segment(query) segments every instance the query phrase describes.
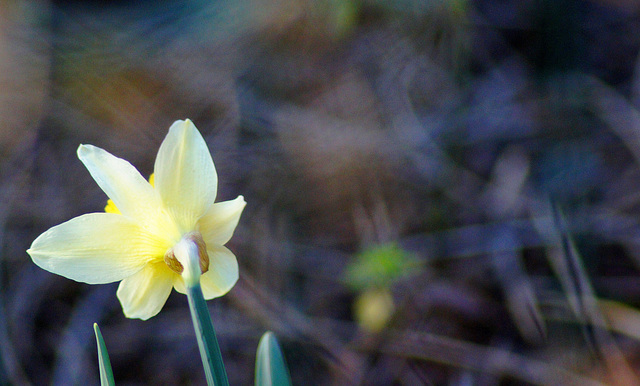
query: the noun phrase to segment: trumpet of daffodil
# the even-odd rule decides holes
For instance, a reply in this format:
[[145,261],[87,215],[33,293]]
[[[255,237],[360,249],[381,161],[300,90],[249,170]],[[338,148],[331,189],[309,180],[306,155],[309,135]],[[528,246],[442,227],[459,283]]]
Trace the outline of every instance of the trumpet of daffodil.
[[212,158],[204,139],[190,120],[175,122],[171,127],[158,152],[154,167],[153,181],[149,182],[128,162],[114,156],[102,149],[89,145],[79,145],[78,156],[110,201],[105,213],[92,213],[79,216],[46,231],[35,240],[28,252],[34,262],[41,268],[77,281],[92,284],[99,284],[121,281],[116,294],[128,318],[148,319],[160,311],[173,288],[184,294],[188,288],[200,284],[205,299],[210,299],[226,294],[238,280],[238,265],[234,254],[223,245],[231,238],[245,205],[244,197],[240,196],[233,200],[215,203],[217,188],[217,175]]

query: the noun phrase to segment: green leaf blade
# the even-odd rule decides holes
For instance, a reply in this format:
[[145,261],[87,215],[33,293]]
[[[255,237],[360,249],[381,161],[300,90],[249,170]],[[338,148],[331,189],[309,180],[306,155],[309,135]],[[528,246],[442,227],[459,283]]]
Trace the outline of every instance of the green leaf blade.
[[257,351],[255,374],[255,386],[291,386],[291,381],[289,371],[285,360],[276,338],[272,332],[269,331],[264,334],[260,340]]
[[94,323],[94,331],[96,336],[97,344],[98,359],[100,375],[100,381],[102,386],[114,386],[115,383],[110,362],[109,357],[105,343],[97,323]]

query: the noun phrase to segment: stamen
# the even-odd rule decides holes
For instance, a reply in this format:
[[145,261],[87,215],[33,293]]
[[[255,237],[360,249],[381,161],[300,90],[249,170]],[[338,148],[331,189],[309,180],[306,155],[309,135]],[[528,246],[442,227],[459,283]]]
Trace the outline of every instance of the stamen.
[[167,251],[167,252],[164,257],[164,262],[168,265],[170,269],[179,274],[183,274],[184,268],[174,255],[173,248],[172,248]]

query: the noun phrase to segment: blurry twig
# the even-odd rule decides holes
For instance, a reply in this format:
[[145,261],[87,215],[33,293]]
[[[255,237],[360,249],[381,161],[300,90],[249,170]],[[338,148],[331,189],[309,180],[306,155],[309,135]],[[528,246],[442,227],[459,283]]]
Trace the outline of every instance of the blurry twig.
[[[559,366],[549,364],[504,350],[493,347],[487,347],[447,337],[415,331],[391,332],[385,345],[378,349],[384,353],[405,357],[415,358],[478,371],[504,375],[522,381],[538,385],[563,385],[589,386],[605,385],[602,382],[573,373]],[[372,349],[366,344],[358,348],[362,350]]]
[[57,359],[54,365],[52,384],[84,384],[96,382],[97,373],[91,372],[95,367],[85,354],[93,343],[91,339],[94,332],[92,328],[93,322],[101,320],[104,314],[110,310],[109,303],[113,301],[113,286],[104,285],[91,287],[85,295],[74,308],[69,322],[60,339],[60,343],[57,347]]
[[[612,331],[640,341],[640,310],[620,302],[598,298],[596,300],[598,309],[604,318],[598,322],[598,327]],[[548,299],[540,303],[544,308],[556,309],[561,312],[551,312],[547,311],[544,315],[545,320],[552,321],[557,321],[565,323],[576,323],[575,317],[568,315],[571,311],[566,309],[568,304],[558,299],[565,294],[553,294],[552,299]]]
[[634,156],[637,163],[640,164],[640,113],[634,105],[613,88],[593,77],[585,77],[579,80],[584,84],[585,89],[591,90],[591,104],[596,115],[607,123],[609,127],[623,142]]
[[640,381],[636,376],[613,338],[609,333],[607,323],[597,305],[597,301],[581,259],[568,229],[563,213],[556,203],[551,203],[551,212],[552,218],[548,225],[546,236],[551,237],[550,242],[549,260],[566,294],[567,301],[574,315],[582,325],[585,339],[594,351],[598,358],[604,361],[610,371],[611,377],[617,385],[636,384]]
[[23,145],[15,149],[12,157],[5,163],[0,171],[0,181],[4,181],[0,189],[0,231],[0,383],[6,379],[9,384],[15,384],[26,385],[30,384],[27,377],[18,363],[9,334],[5,295],[5,286],[3,282],[4,255],[2,251],[4,240],[6,225],[10,215],[14,200],[20,196],[18,193],[26,184],[33,161],[31,149]]
[[324,351],[330,354],[330,358],[325,358],[335,377],[336,383],[357,384],[361,376],[358,369],[362,368],[362,359],[345,347],[334,334],[332,325],[324,323],[320,320],[311,318],[303,314],[272,293],[268,293],[251,279],[250,275],[244,274],[229,295],[240,309],[244,309],[247,315],[259,319],[267,328],[276,331],[278,335],[308,342],[319,347]]
[[506,228],[488,241],[496,250],[491,256],[492,265],[498,280],[503,288],[506,304],[514,322],[525,339],[533,343],[543,343],[547,337],[547,328],[541,313],[535,287],[526,272],[519,249],[519,241],[512,229]]

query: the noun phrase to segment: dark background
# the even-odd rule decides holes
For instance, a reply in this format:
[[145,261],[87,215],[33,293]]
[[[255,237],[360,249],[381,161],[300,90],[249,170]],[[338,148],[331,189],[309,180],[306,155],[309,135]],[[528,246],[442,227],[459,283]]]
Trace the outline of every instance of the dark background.
[[[230,246],[240,262],[240,281],[227,296],[208,302],[232,385],[252,384],[256,345],[263,331],[273,330],[279,338],[296,385],[397,385],[632,384],[640,383],[640,173],[640,2],[619,0],[437,1],[328,0],[136,1],[0,1],[0,379],[5,384],[97,384],[98,374],[93,322],[101,324],[118,385],[204,384],[204,377],[185,296],[173,292],[161,313],[148,321],[125,319],[115,294],[118,283],[96,286],[77,283],[37,268],[25,251],[35,237],[50,227],[84,213],[102,210],[107,200],[75,155],[79,143],[91,143],[132,162],[145,176],[151,173],[157,150],[172,121],[189,117],[206,137],[221,180],[218,201],[244,195],[248,204]],[[382,329],[372,330],[354,314],[354,304],[370,291],[390,295],[394,305]]]

